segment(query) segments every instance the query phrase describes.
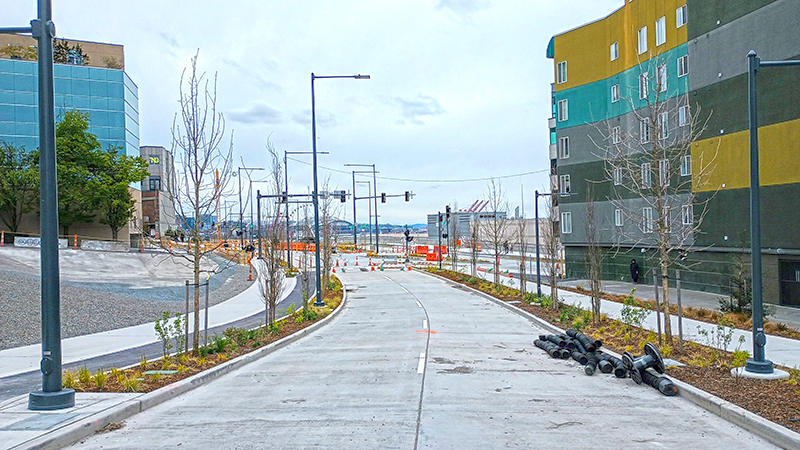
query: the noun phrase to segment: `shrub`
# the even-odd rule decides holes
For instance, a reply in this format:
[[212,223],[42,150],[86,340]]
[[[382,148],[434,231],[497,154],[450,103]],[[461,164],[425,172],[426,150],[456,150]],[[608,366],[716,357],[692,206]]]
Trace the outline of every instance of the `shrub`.
[[148,363],[147,359],[145,355],[142,355],[139,363],[141,368],[144,369],[145,369],[148,364]]
[[106,384],[108,377],[108,376],[102,369],[95,372],[95,373],[92,377],[93,381],[95,385],[98,389],[102,389]]
[[632,289],[629,295],[625,298],[623,307],[620,312],[622,322],[626,324],[629,330],[633,327],[641,328],[644,321],[649,315],[651,311],[646,306],[641,308],[633,297],[635,289]]
[[74,373],[68,370],[64,370],[62,373],[62,387],[66,389],[75,389],[76,385],[77,385],[77,381],[76,377]]
[[733,352],[731,366],[735,368],[742,367],[746,365],[746,361],[751,357],[749,351],[743,350],[736,350]]
[[138,392],[140,384],[140,380],[135,374],[124,378],[121,383],[125,392]]
[[91,381],[91,373],[85,365],[78,371],[77,379],[84,385],[88,385]]

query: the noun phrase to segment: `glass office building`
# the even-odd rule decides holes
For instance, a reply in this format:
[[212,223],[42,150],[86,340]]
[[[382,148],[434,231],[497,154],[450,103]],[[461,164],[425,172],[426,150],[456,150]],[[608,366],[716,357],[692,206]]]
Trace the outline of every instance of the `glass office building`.
[[[120,69],[63,64],[54,64],[55,107],[56,119],[68,110],[77,109],[90,115],[89,132],[95,134],[104,148],[121,147],[128,156],[139,156],[139,133],[138,88],[126,73]],[[0,141],[30,150],[38,148],[38,104],[37,61],[0,58]]]

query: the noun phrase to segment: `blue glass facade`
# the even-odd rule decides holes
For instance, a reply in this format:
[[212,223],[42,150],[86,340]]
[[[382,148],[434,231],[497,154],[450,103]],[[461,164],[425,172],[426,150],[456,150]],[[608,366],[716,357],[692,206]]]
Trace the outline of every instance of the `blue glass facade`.
[[[130,156],[139,156],[139,133],[138,88],[124,71],[120,70],[94,67],[54,64],[55,109],[56,119],[68,110],[77,109],[90,115],[90,132],[96,135],[104,149],[112,146],[124,148],[125,153]],[[0,141],[31,150],[38,147],[38,137],[37,62],[31,61],[0,59]]]

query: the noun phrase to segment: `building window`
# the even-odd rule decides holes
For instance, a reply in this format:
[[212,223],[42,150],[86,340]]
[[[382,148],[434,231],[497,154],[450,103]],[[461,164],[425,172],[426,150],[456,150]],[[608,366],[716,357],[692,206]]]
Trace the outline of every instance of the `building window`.
[[611,99],[612,103],[618,102],[620,99],[619,88],[619,84],[616,84],[611,86]]
[[558,101],[558,121],[564,121],[568,120],[568,101],[565,99]]
[[558,63],[557,68],[557,83],[560,84],[565,83],[567,80],[567,61],[563,61]]
[[688,55],[684,55],[684,56],[679,57],[677,61],[678,67],[678,77],[682,77],[688,74]]
[[618,125],[617,127],[613,127],[611,131],[611,139],[613,144],[617,144],[621,143],[621,129]]
[[691,156],[692,155],[688,154],[683,156],[681,163],[681,176],[690,176],[691,174]]
[[645,207],[642,211],[642,231],[645,233],[653,233],[653,226],[652,207]]
[[641,166],[641,187],[644,189],[650,188],[652,180],[651,173],[651,167],[650,163],[642,163]]
[[649,81],[649,76],[647,72],[645,72],[640,74],[639,79],[639,99],[648,99]]
[[161,189],[161,182],[160,178],[153,177],[149,177],[149,190],[154,191],[160,191]]
[[621,209],[615,209],[615,225],[619,227],[623,226],[624,222],[623,217],[623,210]]
[[640,143],[645,144],[650,142],[651,138],[651,126],[649,117],[644,117],[640,122]]
[[658,88],[660,92],[667,92],[667,65],[662,63],[657,70]]
[[617,41],[610,46],[610,55],[611,61],[616,61],[619,57],[619,45]]
[[568,234],[572,233],[572,227],[571,212],[561,212],[561,230],[562,234]]
[[570,182],[570,175],[561,175],[560,177],[559,192],[561,194],[566,194],[570,193],[571,189]]
[[622,168],[615,168],[613,171],[613,179],[614,185],[622,185],[623,173],[623,172]]
[[679,28],[683,26],[687,23],[687,5],[684,5],[676,9],[676,27]]
[[682,224],[685,225],[692,225],[693,223],[693,205],[689,204],[691,205],[684,205],[682,208]]
[[561,159],[565,159],[569,158],[569,137],[563,137],[559,139],[559,158]]
[[639,29],[638,34],[638,55],[646,52],[648,47],[647,44],[647,28],[646,26]]
[[656,24],[656,45],[658,46],[663,45],[666,41],[666,26],[665,17],[662,16],[661,18],[657,19]]
[[689,105],[685,105],[680,107],[678,111],[679,121],[679,126],[684,126],[688,124],[690,120]]
[[669,112],[662,112],[659,116],[659,123],[660,139],[663,140],[667,139],[669,134]]
[[669,173],[669,160],[665,159],[659,160],[659,182],[661,186],[669,186],[670,182]]

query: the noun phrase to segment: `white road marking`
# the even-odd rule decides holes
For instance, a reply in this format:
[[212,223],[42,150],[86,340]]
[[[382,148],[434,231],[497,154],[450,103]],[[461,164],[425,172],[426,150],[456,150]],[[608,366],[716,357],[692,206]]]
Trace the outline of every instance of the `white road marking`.
[[390,281],[392,281],[392,279],[390,277],[386,276],[384,276],[384,278]]
[[409,290],[404,287],[401,286],[402,289],[407,293],[411,294]]
[[425,364],[425,353],[420,353],[418,366],[417,371],[418,374],[422,374],[424,372]]
[[427,320],[423,320],[423,330],[427,330]]
[[418,300],[416,303],[418,307],[422,308],[422,306],[420,302]]

